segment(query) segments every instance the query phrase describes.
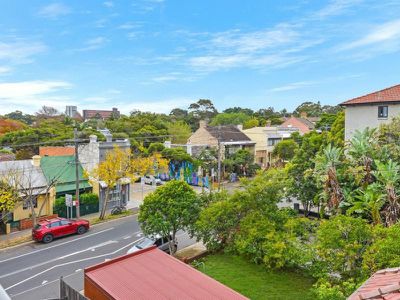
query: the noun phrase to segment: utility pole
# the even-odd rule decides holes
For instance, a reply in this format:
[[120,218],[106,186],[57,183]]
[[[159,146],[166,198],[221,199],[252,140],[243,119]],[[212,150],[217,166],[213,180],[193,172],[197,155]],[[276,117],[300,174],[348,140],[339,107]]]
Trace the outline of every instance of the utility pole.
[[218,190],[220,190],[221,184],[221,140],[220,142],[221,138],[220,133],[221,125],[218,125],[218,172],[217,176],[218,180]]
[[75,153],[75,169],[76,189],[75,193],[76,207],[76,218],[80,219],[80,209],[79,190],[79,162],[78,149],[78,145],[77,128],[74,128],[74,133]]

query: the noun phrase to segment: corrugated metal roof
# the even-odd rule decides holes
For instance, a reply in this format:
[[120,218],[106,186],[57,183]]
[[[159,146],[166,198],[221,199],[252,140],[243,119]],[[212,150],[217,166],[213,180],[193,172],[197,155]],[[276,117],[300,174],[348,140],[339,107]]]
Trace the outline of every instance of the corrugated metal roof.
[[149,248],[135,253],[129,254],[119,258],[105,262],[96,266],[85,269],[85,281],[87,278],[103,289],[112,299],[122,300],[123,299],[186,299],[211,300],[224,299],[241,300],[247,298],[171,256],[163,252],[156,248]]

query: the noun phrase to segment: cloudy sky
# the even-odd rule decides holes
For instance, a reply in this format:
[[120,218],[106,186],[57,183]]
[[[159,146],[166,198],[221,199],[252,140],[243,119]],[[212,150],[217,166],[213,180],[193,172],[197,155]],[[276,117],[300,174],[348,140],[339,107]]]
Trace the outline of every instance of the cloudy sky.
[[195,1],[173,0],[58,1],[30,0],[0,1],[0,114],[18,109],[32,113],[43,105],[53,106],[63,111],[66,105],[78,105],[79,110],[90,108],[106,109],[117,106],[125,114],[134,109],[158,112],[167,112],[176,107],[184,108],[201,97],[211,99],[220,110],[228,107],[239,106],[256,109],[271,106],[292,109],[304,101],[320,101],[324,104],[336,104],[352,97],[400,83],[400,1],[336,0],[327,1],[207,0]]

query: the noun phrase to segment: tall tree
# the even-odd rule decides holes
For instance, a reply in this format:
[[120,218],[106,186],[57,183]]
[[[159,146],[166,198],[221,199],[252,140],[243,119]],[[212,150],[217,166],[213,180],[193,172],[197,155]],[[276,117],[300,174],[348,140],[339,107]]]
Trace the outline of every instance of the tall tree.
[[139,222],[144,233],[151,236],[160,235],[168,239],[171,254],[176,252],[174,245],[176,239],[176,235],[179,230],[185,230],[197,219],[202,207],[201,199],[197,196],[195,192],[186,182],[182,181],[172,180],[145,197],[143,203],[140,207],[139,216]]
[[172,142],[173,143],[182,144],[186,144],[188,139],[192,133],[191,128],[190,126],[183,121],[179,121],[171,123],[168,126],[168,131],[169,137]]

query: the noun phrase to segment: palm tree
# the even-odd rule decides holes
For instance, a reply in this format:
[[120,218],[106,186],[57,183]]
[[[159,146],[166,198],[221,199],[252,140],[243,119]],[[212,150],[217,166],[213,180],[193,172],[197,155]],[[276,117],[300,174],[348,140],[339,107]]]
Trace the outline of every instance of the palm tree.
[[329,144],[316,159],[315,166],[316,174],[320,181],[323,185],[323,192],[325,197],[327,201],[327,205],[330,210],[335,212],[339,206],[340,203],[343,199],[343,193],[338,180],[337,175],[337,167],[340,163],[340,159],[342,154],[342,150]]
[[386,191],[386,196],[387,200],[384,206],[383,211],[385,218],[385,224],[388,226],[395,224],[398,220],[400,215],[400,205],[398,201],[398,197],[396,193],[395,186],[398,182],[400,178],[399,168],[399,164],[390,159],[387,163],[383,163],[379,161],[375,161],[377,168],[373,173],[384,187]]
[[353,205],[347,210],[347,214],[353,214],[353,213],[365,215],[372,220],[373,225],[381,224],[382,220],[381,219],[381,209],[385,201],[385,195],[380,192],[379,185],[375,183],[370,185],[364,190],[358,190],[356,195],[350,199],[350,205]]
[[375,151],[377,144],[376,129],[371,129],[367,128],[362,131],[356,131],[353,138],[350,140],[346,155],[350,158],[350,162],[353,166],[352,170],[357,172],[358,174],[359,170],[358,166],[362,168],[362,172],[358,177],[356,173],[356,178],[361,176],[360,180],[361,184],[365,187],[375,181],[372,172],[373,159],[375,158]]

